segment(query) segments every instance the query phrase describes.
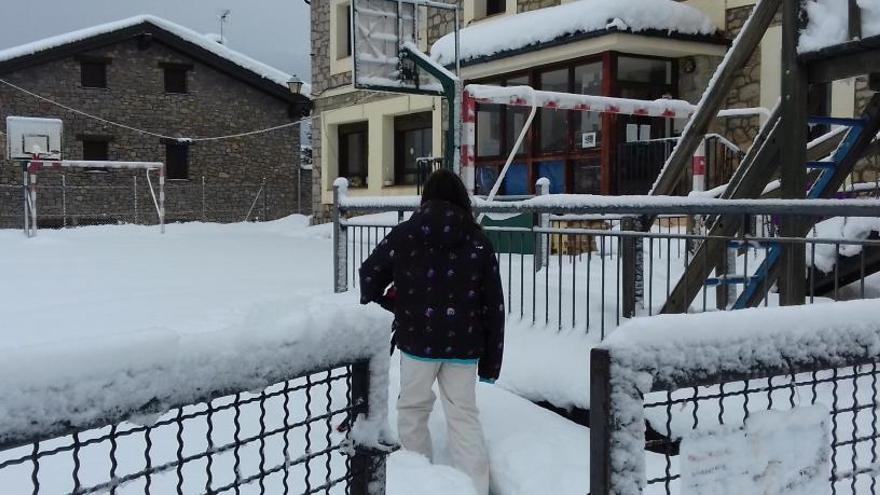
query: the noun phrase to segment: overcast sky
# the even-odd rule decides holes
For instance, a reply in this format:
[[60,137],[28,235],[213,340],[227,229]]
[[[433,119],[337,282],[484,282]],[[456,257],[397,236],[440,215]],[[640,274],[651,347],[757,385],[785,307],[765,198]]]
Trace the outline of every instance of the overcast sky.
[[228,46],[281,70],[297,74],[308,82],[310,75],[310,21],[308,5],[302,0],[0,0],[0,49],[91,26],[140,14],[150,14],[162,17],[202,33],[219,33],[219,13],[224,9],[232,10],[224,31]]

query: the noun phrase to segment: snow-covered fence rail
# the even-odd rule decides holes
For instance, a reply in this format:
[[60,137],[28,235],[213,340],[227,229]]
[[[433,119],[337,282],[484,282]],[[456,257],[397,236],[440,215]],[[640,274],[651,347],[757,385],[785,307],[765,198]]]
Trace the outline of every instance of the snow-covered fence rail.
[[[688,216],[713,212],[743,219],[743,227],[737,235],[711,238],[729,245],[732,256],[724,258],[707,280],[696,281],[700,289],[688,311],[701,312],[730,308],[750,282],[752,304],[777,305],[775,285],[763,278],[759,268],[781,244],[807,245],[807,303],[833,299],[874,297],[880,290],[877,277],[871,275],[880,269],[880,222],[869,218],[880,215],[880,201],[836,200],[795,202],[759,200],[739,201],[716,200],[687,197],[616,197],[545,195],[519,201],[475,202],[477,210],[494,212],[487,216],[485,229],[498,253],[510,317],[530,321],[532,325],[575,329],[602,337],[632,315],[658,315],[687,264],[707,264],[705,250],[697,258],[693,253],[709,236],[690,228]],[[357,285],[357,269],[369,253],[398,222],[418,206],[418,198],[371,198],[345,197],[343,184],[337,188],[337,213],[334,225],[336,289],[341,292]],[[808,238],[781,238],[777,235],[773,215],[811,215],[824,218],[845,215],[864,216],[832,225],[822,223]],[[656,219],[650,231],[635,230],[634,222],[647,215]],[[372,212],[380,215],[346,219],[352,212]]]
[[31,348],[5,348],[0,366],[0,489],[3,493],[63,494],[112,493],[176,494],[211,493],[339,493],[368,495],[384,494],[384,451],[379,444],[386,419],[388,317],[380,310],[359,307],[355,298],[323,296],[271,302],[256,308],[225,329],[189,334],[157,329],[93,339],[72,339]]
[[865,300],[799,307],[767,308],[696,315],[670,315],[637,319],[620,328],[591,354],[590,485],[592,494],[689,493],[737,492],[742,493],[872,493],[880,473],[880,439],[877,395],[880,376],[880,300]]

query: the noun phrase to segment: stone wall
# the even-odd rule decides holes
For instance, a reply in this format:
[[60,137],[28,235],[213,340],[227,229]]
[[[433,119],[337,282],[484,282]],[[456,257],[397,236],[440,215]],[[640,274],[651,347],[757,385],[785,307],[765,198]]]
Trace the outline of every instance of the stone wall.
[[[725,108],[747,108],[760,106],[761,49],[759,46],[743,68],[738,71],[734,79],[732,88],[727,98]],[[759,117],[727,118],[721,126],[724,130],[724,134],[742,149],[748,149],[758,132],[760,124]],[[728,9],[726,16],[727,32],[727,38],[734,39],[750,16],[753,6]]]
[[[137,128],[172,137],[211,137],[264,128],[290,122],[288,103],[157,42],[142,49],[134,39],[91,52],[87,55],[111,59],[107,69],[107,88],[83,88],[80,82],[80,63],[72,57],[29,67],[2,76],[10,82],[74,108]],[[261,184],[267,183],[270,194],[265,197],[267,217],[276,218],[296,212],[300,204],[304,213],[311,209],[311,186],[297,187],[310,179],[307,175],[299,176],[299,126],[293,126],[278,131],[241,138],[192,143],[189,148],[188,179],[168,183],[169,220],[198,220],[203,218],[201,186],[203,176],[216,210],[236,212],[212,218],[221,221],[240,221],[251,205]],[[3,85],[0,89],[0,120],[9,115],[57,117],[64,121],[63,152],[66,159],[83,159],[83,136],[98,136],[108,140],[108,159],[127,161],[165,161],[165,145],[162,139],[109,125],[75,114]],[[81,212],[130,212],[135,201],[134,173],[130,171],[93,172],[69,171],[64,174],[68,189],[79,188],[82,205],[75,205],[77,196],[67,197],[68,209],[78,206]],[[165,94],[162,62],[193,64],[187,74],[188,94]],[[21,185],[21,175],[17,165],[3,159],[0,163],[0,184]],[[0,211],[11,212],[21,208],[20,193],[9,194],[9,186],[0,189]],[[55,188],[47,187],[39,195],[47,213],[62,202]],[[143,181],[137,197],[145,212],[151,201],[142,172],[137,172]],[[40,184],[60,184],[60,172],[46,171],[40,175]],[[156,216],[142,215],[140,221],[150,222]],[[0,224],[10,226],[8,215],[4,216]],[[16,217],[12,226],[21,225]]]
[[[880,181],[880,156],[875,156],[863,160],[857,164],[853,177],[854,182],[873,182]],[[876,93],[869,88],[867,76],[857,77],[855,83],[855,88],[856,110],[857,114],[863,112],[868,102],[873,96]]]

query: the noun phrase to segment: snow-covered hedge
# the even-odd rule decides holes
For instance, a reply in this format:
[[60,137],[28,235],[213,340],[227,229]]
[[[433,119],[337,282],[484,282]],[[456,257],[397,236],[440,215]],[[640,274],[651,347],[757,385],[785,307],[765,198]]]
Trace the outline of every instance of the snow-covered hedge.
[[314,371],[362,360],[371,360],[371,414],[385,416],[390,315],[377,307],[361,307],[353,293],[336,296],[296,296],[260,303],[223,328],[206,332],[178,332],[170,328],[152,328],[133,333],[119,333],[93,340],[77,338],[75,329],[71,328],[70,339],[23,347],[5,342],[0,370],[0,445],[14,443],[33,437],[50,438],[71,428],[86,428],[131,419],[137,422],[150,421],[142,415],[163,413],[174,406],[196,403],[218,394],[257,390]]
[[[643,395],[655,390],[670,390],[682,386],[718,382],[721,375],[733,379],[751,374],[758,370],[788,370],[790,366],[806,366],[839,367],[880,358],[880,299],[874,299],[807,306],[768,308],[686,315],[666,315],[636,319],[622,326],[595,350],[610,357],[610,395],[612,455],[610,461],[613,480],[620,494],[637,494],[645,486],[644,423]],[[594,353],[593,362],[601,361]]]

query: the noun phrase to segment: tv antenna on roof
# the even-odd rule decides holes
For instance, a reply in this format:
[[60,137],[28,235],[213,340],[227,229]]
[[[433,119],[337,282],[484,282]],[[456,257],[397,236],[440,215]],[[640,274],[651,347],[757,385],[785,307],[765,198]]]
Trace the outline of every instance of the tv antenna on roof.
[[226,45],[225,44],[224,26],[229,17],[231,13],[231,9],[225,9],[220,11],[219,15],[220,31],[220,44]]

